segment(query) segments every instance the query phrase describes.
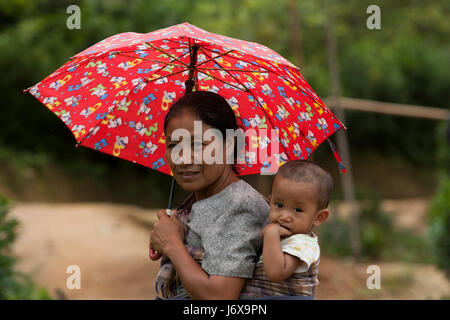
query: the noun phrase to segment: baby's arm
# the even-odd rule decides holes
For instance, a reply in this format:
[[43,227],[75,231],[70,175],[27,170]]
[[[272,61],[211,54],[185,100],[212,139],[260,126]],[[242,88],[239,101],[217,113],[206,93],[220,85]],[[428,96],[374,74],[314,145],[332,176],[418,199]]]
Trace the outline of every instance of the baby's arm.
[[299,258],[283,252],[281,248],[281,242],[280,237],[290,236],[292,234],[288,230],[275,223],[271,223],[265,227],[262,233],[264,242],[263,245],[263,260],[265,272],[271,281],[280,282],[288,278],[301,263]]

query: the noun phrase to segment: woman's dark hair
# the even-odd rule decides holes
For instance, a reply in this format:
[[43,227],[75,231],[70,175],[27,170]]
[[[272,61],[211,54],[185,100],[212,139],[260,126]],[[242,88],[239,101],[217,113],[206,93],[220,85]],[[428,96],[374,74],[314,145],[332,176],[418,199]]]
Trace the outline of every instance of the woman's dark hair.
[[[217,129],[221,132],[225,140],[227,128],[235,130],[239,128],[234,112],[228,103],[225,98],[213,92],[205,91],[193,91],[195,92],[188,93],[174,103],[170,108],[164,119],[164,132],[166,132],[167,126],[171,119],[187,111],[195,115],[205,124]],[[237,151],[237,147],[235,143],[234,157],[236,161]],[[233,170],[237,173],[235,168],[233,165]]]
[[168,122],[174,117],[179,115],[185,111],[188,111],[195,115],[204,123],[219,130],[225,138],[226,133],[226,129],[237,129],[238,127],[235,115],[227,101],[221,96],[213,92],[205,91],[195,91],[185,95],[174,103],[170,108],[164,119],[164,131],[166,131]]

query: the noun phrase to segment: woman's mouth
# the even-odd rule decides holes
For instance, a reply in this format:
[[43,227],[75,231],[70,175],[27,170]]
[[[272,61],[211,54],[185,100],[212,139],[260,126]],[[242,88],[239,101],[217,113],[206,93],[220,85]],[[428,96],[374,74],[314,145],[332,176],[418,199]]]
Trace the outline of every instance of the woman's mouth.
[[192,181],[196,179],[199,173],[198,171],[180,171],[182,172],[178,172],[177,174],[183,181],[187,182]]

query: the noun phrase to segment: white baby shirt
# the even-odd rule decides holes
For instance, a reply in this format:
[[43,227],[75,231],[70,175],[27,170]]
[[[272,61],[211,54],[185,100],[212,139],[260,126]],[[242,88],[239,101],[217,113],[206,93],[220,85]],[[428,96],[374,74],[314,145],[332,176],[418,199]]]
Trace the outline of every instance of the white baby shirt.
[[[281,245],[282,251],[291,255],[297,257],[304,262],[293,272],[298,273],[306,272],[313,263],[318,261],[320,256],[320,250],[317,237],[313,232],[311,236],[304,234],[296,234],[289,237],[281,240]],[[259,262],[263,262],[263,258],[261,254]]]

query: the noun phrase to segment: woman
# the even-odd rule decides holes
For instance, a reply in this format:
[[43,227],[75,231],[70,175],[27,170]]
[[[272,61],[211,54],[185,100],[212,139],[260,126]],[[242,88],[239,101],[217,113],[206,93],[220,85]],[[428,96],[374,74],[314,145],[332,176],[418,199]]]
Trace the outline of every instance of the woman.
[[[194,162],[194,152],[186,162],[186,157],[181,161],[174,151],[178,143],[172,136],[176,129],[187,129],[194,141],[194,145],[200,141],[194,135],[194,121],[201,121],[202,133],[209,129],[217,129],[225,141],[226,129],[238,129],[234,112],[223,97],[211,92],[196,91],[186,95],[174,104],[165,117],[164,128],[166,139],[166,152],[165,156],[177,182],[184,190],[192,192],[191,196],[185,201],[176,215],[167,216],[164,210],[158,213],[159,221],[155,224],[151,235],[150,244],[152,248],[162,255],[161,268],[156,280],[156,290],[159,298],[226,299],[238,299],[246,280],[252,277],[255,265],[262,243],[260,231],[268,222],[269,206],[263,197],[247,183],[239,178],[232,164],[225,163],[226,151],[231,144],[224,142],[221,150],[222,160],[211,164]],[[220,135],[210,142],[201,140],[201,147],[204,151],[211,143],[219,143]],[[179,219],[184,220],[186,224],[181,223]],[[211,156],[218,156],[212,151]],[[152,260],[159,259],[155,255]]]

